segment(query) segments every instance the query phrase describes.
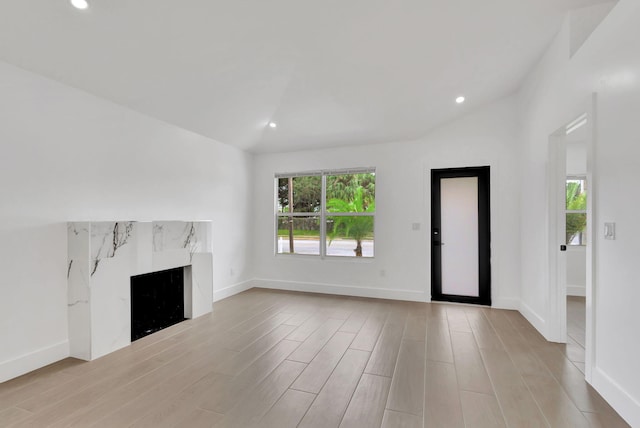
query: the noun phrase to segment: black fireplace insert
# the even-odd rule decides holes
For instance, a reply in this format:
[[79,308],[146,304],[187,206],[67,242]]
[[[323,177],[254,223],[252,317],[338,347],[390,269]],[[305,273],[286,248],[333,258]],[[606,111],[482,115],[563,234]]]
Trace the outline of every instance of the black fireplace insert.
[[180,267],[131,277],[131,342],[185,320],[184,313],[184,267]]

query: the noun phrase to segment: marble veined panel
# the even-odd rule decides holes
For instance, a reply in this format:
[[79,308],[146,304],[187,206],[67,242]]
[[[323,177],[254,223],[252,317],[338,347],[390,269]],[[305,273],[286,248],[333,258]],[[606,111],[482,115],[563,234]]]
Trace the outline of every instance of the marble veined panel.
[[91,224],[91,254],[92,268],[91,275],[94,275],[102,259],[110,258],[114,257],[117,251],[122,247],[126,245],[130,242],[132,235],[134,226],[134,222],[97,222]]
[[92,321],[91,325],[92,337],[91,346],[93,360],[130,344],[131,332],[130,283],[130,261],[119,254],[112,258],[103,259],[100,267],[93,276],[91,280],[91,303]]
[[[175,250],[167,250],[153,253],[152,262],[152,269],[148,272],[160,271],[188,265],[192,264],[193,254],[189,253],[187,249],[179,249]],[[148,273],[147,271],[142,273]]]
[[132,276],[148,273],[153,271],[153,257],[154,255],[152,243],[152,229],[153,225],[152,222],[136,222],[134,226],[134,232],[135,238],[133,244],[135,248],[135,251],[133,263],[133,269],[131,273]]
[[68,252],[68,260],[89,260],[89,237],[90,223],[86,222],[75,222],[67,224]]
[[188,250],[190,254],[203,251],[203,242],[206,229],[202,227],[202,222],[161,221],[163,222],[153,222],[153,250],[156,252],[184,249]]
[[70,355],[73,357],[87,360],[91,359],[91,320],[90,297],[89,263],[86,258],[83,260],[75,259],[69,260],[68,271],[68,327],[70,347]]
[[192,303],[192,317],[196,318],[212,311],[213,293],[212,279],[213,271],[213,261],[211,253],[199,253],[193,255],[193,262],[191,267]]
[[76,222],[67,224],[68,242],[67,277],[68,283],[67,294],[68,316],[68,330],[71,356],[77,358],[88,360],[91,358],[91,321],[90,304],[89,249],[90,223],[86,222]]
[[195,252],[202,253],[212,253],[212,243],[211,239],[212,233],[212,226],[211,222],[206,221],[204,222],[195,222],[194,225],[198,246]]

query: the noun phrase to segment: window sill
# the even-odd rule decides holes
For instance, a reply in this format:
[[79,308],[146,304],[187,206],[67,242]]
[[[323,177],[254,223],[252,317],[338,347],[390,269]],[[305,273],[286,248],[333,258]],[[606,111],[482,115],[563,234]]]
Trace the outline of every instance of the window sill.
[[375,257],[356,257],[334,256],[326,256],[322,257],[318,255],[292,254],[284,253],[274,253],[275,258],[280,259],[289,259],[311,261],[315,261],[322,262],[326,261],[340,263],[363,263],[365,264],[374,262]]

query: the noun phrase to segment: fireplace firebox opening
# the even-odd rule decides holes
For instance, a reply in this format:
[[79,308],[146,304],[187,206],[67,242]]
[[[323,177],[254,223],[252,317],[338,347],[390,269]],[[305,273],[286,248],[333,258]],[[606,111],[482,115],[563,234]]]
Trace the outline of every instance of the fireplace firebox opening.
[[185,320],[185,267],[154,272],[131,277],[131,342]]

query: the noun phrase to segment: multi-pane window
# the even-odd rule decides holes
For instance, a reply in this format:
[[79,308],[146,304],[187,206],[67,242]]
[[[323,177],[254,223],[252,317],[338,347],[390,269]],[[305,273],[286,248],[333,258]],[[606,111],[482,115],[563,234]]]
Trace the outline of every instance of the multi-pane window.
[[277,229],[276,240],[276,252],[280,254],[293,254],[352,257],[374,257],[375,179],[375,168],[323,171],[293,174],[276,174],[277,193],[276,198],[277,211],[276,216]]
[[586,227],[587,219],[586,208],[587,206],[586,181],[585,177],[576,176],[574,177],[567,177],[566,182],[566,244],[574,246],[582,246],[586,245]]

